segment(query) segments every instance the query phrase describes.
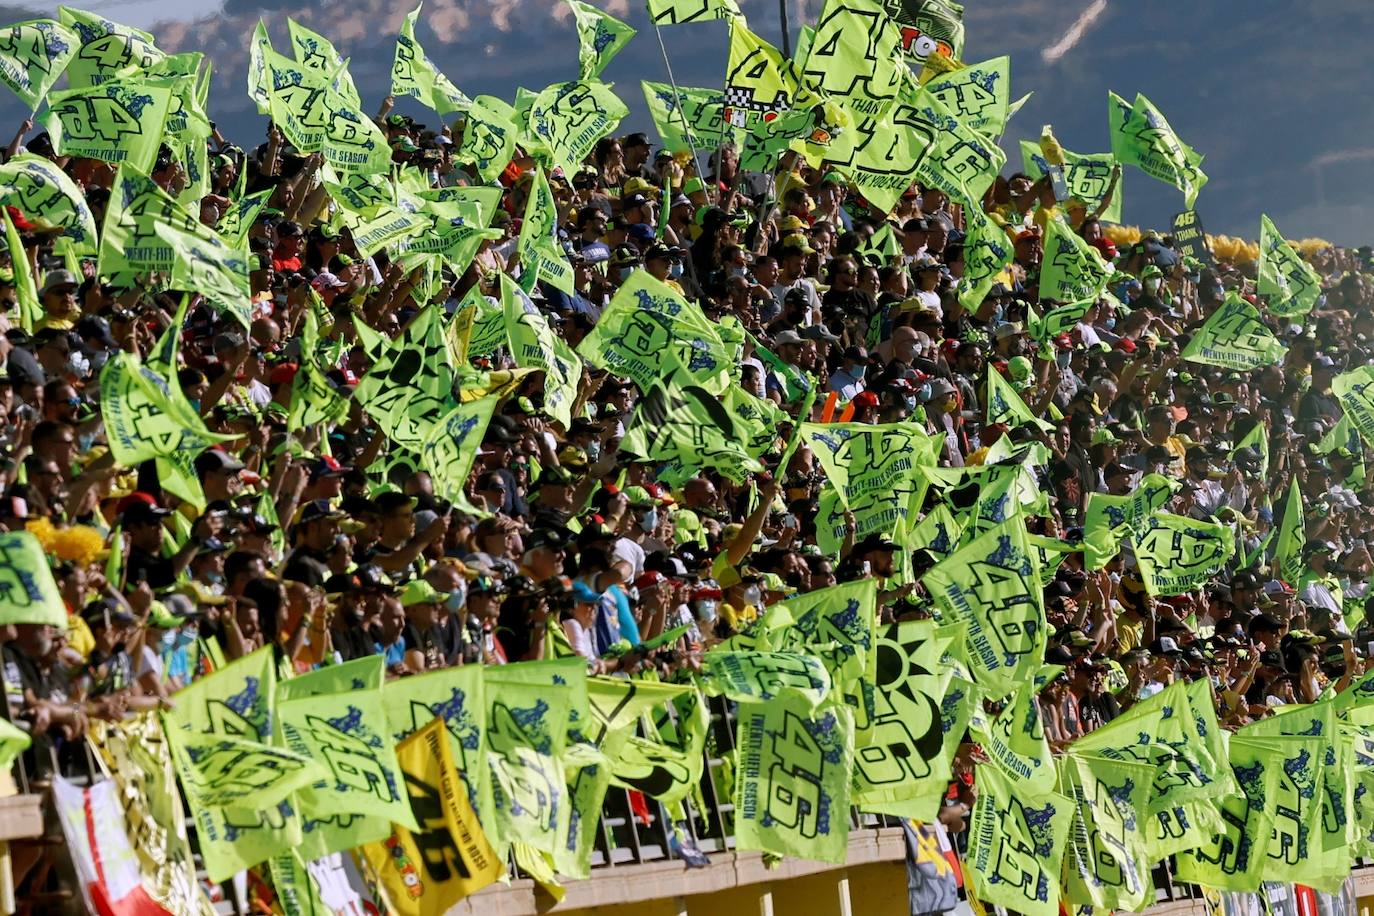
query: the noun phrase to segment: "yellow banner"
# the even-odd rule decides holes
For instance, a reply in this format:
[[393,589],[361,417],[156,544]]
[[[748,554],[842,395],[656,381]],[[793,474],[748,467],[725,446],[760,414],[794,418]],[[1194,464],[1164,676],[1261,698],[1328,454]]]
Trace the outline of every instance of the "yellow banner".
[[436,718],[396,746],[397,759],[404,776],[412,808],[421,829],[417,834],[393,824],[392,835],[382,842],[365,844],[360,850],[375,873],[393,911],[401,916],[438,916],[463,899],[500,878],[504,869],[482,830],[454,763],[442,719]]

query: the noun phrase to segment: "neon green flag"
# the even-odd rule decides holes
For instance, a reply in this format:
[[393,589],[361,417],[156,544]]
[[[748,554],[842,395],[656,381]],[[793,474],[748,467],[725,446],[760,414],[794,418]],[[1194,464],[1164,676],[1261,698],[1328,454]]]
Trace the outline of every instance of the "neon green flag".
[[186,448],[187,439],[200,439],[198,452],[211,443],[231,438],[210,433],[179,389],[173,391],[167,379],[140,363],[136,357],[126,353],[117,353],[103,367],[100,380],[102,417],[108,434],[111,452],[116,462],[127,467],[133,467],[150,458],[170,456]]
[[1257,292],[1267,297],[1267,309],[1271,314],[1281,317],[1298,316],[1309,312],[1321,294],[1321,279],[1315,270],[1292,245],[1285,240],[1267,215],[1261,215],[1260,250],[1257,279]]
[[937,635],[933,621],[925,620],[891,624],[879,629],[874,642],[874,711],[870,717],[862,709],[856,710],[856,745],[854,781],[854,803],[866,811],[883,812],[893,803],[907,804],[944,792],[950,777],[950,760],[945,756],[941,703],[945,687],[939,661],[948,640]]
[[1214,801],[1235,791],[1230,773],[1226,768],[1210,694],[1196,702],[1183,682],[1176,682],[1074,744],[1075,751],[1119,761],[1147,764],[1153,771],[1149,808],[1151,815],[1145,838],[1147,853],[1153,860],[1198,845],[1218,829]]
[[271,82],[267,67],[266,53],[273,51],[266,26],[260,19],[255,27],[249,46],[249,64],[247,72],[247,86],[248,94],[261,116],[270,114],[270,88]]
[[1001,135],[1010,116],[1011,91],[1010,86],[1010,56],[1000,56],[983,62],[969,65],[937,77],[926,84],[925,89],[970,128],[990,138],[997,138]]
[[44,318],[44,311],[39,298],[30,263],[21,239],[16,229],[7,209],[0,209],[4,222],[6,246],[10,259],[18,307],[19,327],[31,335],[36,325]]
[[571,409],[583,371],[581,360],[560,336],[555,334],[544,317],[533,303],[505,273],[500,278],[509,351],[519,367],[543,371],[545,375],[543,410],[567,428],[571,422]]
[[1181,141],[1160,111],[1143,94],[1137,94],[1128,116],[1120,122],[1120,98],[1113,96],[1109,99],[1109,122],[1113,155],[1124,165],[1135,165],[1150,176],[1175,187],[1184,193],[1187,209],[1193,209],[1200,191],[1208,179],[1200,167],[1203,157]]
[[[961,487],[946,493],[945,498],[954,508],[963,528],[961,535],[961,546],[986,532],[996,529],[1020,515],[1037,514],[1037,502],[1043,501],[1043,496],[1037,485],[1035,477],[1025,465],[1017,463],[995,465],[975,466]],[[972,504],[965,509],[968,490],[977,490]]]
[[686,480],[702,468],[711,468],[740,484],[762,469],[762,464],[749,454],[749,437],[757,435],[757,429],[734,414],[710,391],[687,380],[667,379],[653,384],[649,392],[640,401],[620,447],[624,452],[638,456],[643,460],[664,462],[673,466],[677,479]]
[[590,717],[586,709],[586,661],[580,657],[504,666],[489,666],[483,669],[485,697],[488,702],[486,744],[495,818],[492,825],[483,824],[495,849],[502,854],[512,841],[519,841],[551,854],[567,835],[569,816],[565,769],[561,759],[567,744],[570,718],[581,702],[580,715]]
[[148,177],[146,172],[125,164],[119,168],[105,214],[100,240],[98,270],[104,276],[125,277],[152,272],[172,274],[179,256],[185,256],[190,245],[225,248],[223,241]]
[[689,23],[743,17],[735,0],[647,0],[647,10],[653,22],[657,25]]
[[464,301],[464,307],[475,309],[465,355],[470,358],[490,356],[507,343],[504,313],[502,309],[492,304],[489,299],[475,286]]
[[1090,308],[1096,307],[1098,299],[1094,297],[1069,303],[1050,310],[1042,316],[1038,315],[1033,307],[1029,310],[1027,328],[1032,338],[1043,345],[1047,344],[1059,335],[1072,331]]
[[222,215],[216,229],[230,245],[241,245],[247,243],[247,235],[259,213],[266,205],[273,189],[269,189],[250,195],[244,195],[234,201]]
[[412,231],[412,235],[397,246],[398,252],[408,256],[430,254],[441,256],[457,276],[461,276],[474,259],[483,240],[497,239],[502,235],[500,230],[486,228],[484,218],[476,204],[469,202],[445,201],[424,201],[417,214],[418,223]]
[[1264,880],[1315,884],[1322,875],[1321,859],[1323,854],[1325,794],[1323,790],[1328,746],[1335,728],[1334,715],[1329,703],[1310,706],[1285,707],[1280,714],[1253,723],[1239,730],[1235,736],[1246,738],[1307,738],[1314,742],[1284,765],[1279,780],[1275,818],[1267,843],[1262,843]]
[[980,208],[965,209],[965,216],[968,227],[964,250],[965,268],[958,289],[959,302],[967,310],[977,310],[984,298],[1014,257],[1013,245],[1005,230],[992,221]]
[[381,655],[370,655],[342,664],[319,669],[282,682],[276,687],[277,727],[281,742],[295,753],[324,763],[327,776],[297,794],[307,841],[302,854],[311,859],[387,836],[391,821],[415,832],[418,828],[402,783],[394,746],[390,741],[381,691],[387,665]]
[[71,178],[50,160],[33,154],[22,153],[0,166],[0,204],[17,207],[28,219],[44,222],[62,228],[54,243],[55,248],[73,252],[78,255],[94,255],[98,249],[95,220],[82,191]]
[[940,440],[915,423],[904,422],[878,425],[858,423],[826,424],[802,423],[799,433],[825,471],[828,482],[836,487],[844,505],[852,507],[864,495],[873,493],[886,494],[901,489],[903,483],[919,477],[918,468],[935,465]]
[[454,85],[426,55],[415,33],[415,26],[423,4],[404,17],[397,41],[391,75],[391,95],[396,96],[411,96],[441,115],[467,110],[472,103],[465,94]]
[[1353,795],[1354,806],[1352,819],[1356,827],[1356,840],[1352,847],[1353,854],[1365,859],[1374,847],[1374,778],[1374,734],[1368,727],[1340,724],[1341,731],[1352,746],[1355,784]]
[[825,469],[828,483],[821,493],[816,523],[818,544],[826,553],[837,554],[845,536],[845,509],[854,512],[857,540],[874,533],[895,534],[907,525],[913,511],[921,506],[929,483],[921,468],[934,465],[939,443],[917,423],[877,424],[803,424],[799,433]]
[[539,280],[544,280],[564,293],[571,294],[573,290],[572,270],[565,254],[556,237],[558,221],[557,207],[543,170],[535,169],[530,187],[517,248],[521,270],[520,287],[527,293],[531,292]]
[[644,270],[638,270],[621,285],[595,325],[579,344],[576,352],[588,364],[631,379],[643,393],[676,370],[680,382],[684,376],[713,393],[722,393],[730,380],[726,370],[733,364],[712,322],[695,302],[688,302],[680,294]]
[[1178,877],[1218,890],[1257,891],[1266,878],[1267,860],[1266,852],[1280,805],[1280,785],[1286,772],[1300,774],[1319,753],[1320,739],[1306,738],[1244,736],[1238,733],[1229,739],[1227,761],[1242,792],[1218,799],[1222,825],[1216,836],[1197,848],[1180,852],[1177,859]]
[[833,103],[812,103],[802,100],[803,93],[812,98],[810,89],[801,89],[792,109],[774,118],[758,120],[742,133],[742,147],[740,155],[740,168],[767,173],[775,171],[783,153],[790,149],[802,152],[808,161],[818,165],[821,158],[812,152],[812,147],[823,149],[829,146],[832,138],[844,133],[843,123],[831,124],[827,119],[827,108],[841,113],[844,119],[849,118]]
[[668,83],[641,81],[647,107],[664,149],[674,153],[717,149],[725,137],[724,98],[720,89],[673,86]]
[[151,171],[164,135],[164,129],[171,100],[171,91],[163,86],[116,77],[101,85],[67,90],[50,94],[46,126],[59,155],[97,159],[115,165],[126,163],[141,171]]
[[1255,307],[1232,291],[1223,303],[1194,334],[1180,355],[1183,360],[1219,366],[1237,371],[1246,371],[1281,362],[1288,351],[1264,323]]
[[[1351,844],[1358,841],[1359,827],[1350,819],[1355,786],[1353,748],[1348,736],[1339,729],[1335,706],[1329,699],[1312,704],[1287,706],[1270,718],[1247,727],[1244,731],[1259,734],[1301,737],[1316,736],[1324,741],[1317,759],[1317,786],[1315,812],[1305,812],[1311,821],[1310,837],[1299,836],[1297,849],[1287,847],[1276,829],[1276,842],[1270,844],[1270,859],[1280,859],[1277,871],[1283,873],[1288,862],[1305,860],[1304,883],[1330,892],[1342,884],[1351,867]],[[1305,841],[1310,838],[1310,857],[1302,854]],[[1304,812],[1299,808],[1298,822]]]
[[1074,802],[1074,812],[1066,849],[1064,889],[1068,903],[1114,910],[1138,911],[1154,900],[1150,858],[1146,850],[1144,827],[1148,820],[1148,801],[1153,773],[1151,767],[1083,754],[1071,753],[1059,759],[1059,791]]
[[99,15],[62,5],[59,9],[60,24],[77,34],[80,46],[68,64],[66,71],[70,87],[77,88],[95,86],[113,79],[150,68],[165,56],[155,45],[152,34],[113,22]]
[[735,421],[736,428],[743,436],[743,449],[750,457],[757,458],[774,447],[778,440],[780,424],[786,421],[787,415],[770,400],[758,397],[732,382],[725,392],[722,403]]
[[472,465],[490,419],[500,399],[496,397],[486,397],[461,404],[435,424],[420,449],[421,466],[430,473],[436,495],[460,506],[468,505],[465,488]]
[[1098,252],[1061,220],[1054,219],[1048,222],[1044,242],[1044,258],[1041,265],[1039,286],[1041,298],[1061,302],[1074,302],[1099,297],[1114,273],[1112,265],[1104,262]]
[[[881,265],[892,266],[902,254],[901,244],[898,239],[892,223],[884,221],[860,249],[860,253],[867,257],[876,258]],[[966,270],[963,277],[967,278],[968,274]]]
[[47,93],[60,77],[77,50],[80,40],[75,31],[51,19],[36,19],[9,25],[7,39],[0,43],[0,81],[18,96],[31,111],[36,111]]
[[[265,745],[271,743],[276,676],[271,647],[265,647],[195,681],[175,694],[175,706],[162,716],[175,759],[180,739],[210,736],[252,741]],[[244,797],[240,806],[217,808],[199,806],[188,793],[204,864],[210,881],[225,881],[235,874],[301,842],[300,823],[292,802],[288,799],[273,805],[257,806],[251,794]]]
[[[980,208],[983,197],[1006,162],[1006,155],[996,144],[960,120],[935,96],[923,88],[917,95],[917,103],[926,121],[935,126],[937,131],[928,156],[918,164],[917,175],[924,186],[933,186],[942,190],[952,202],[961,203],[967,208]],[[913,80],[908,74],[908,86]]]
[[595,80],[614,57],[636,35],[636,30],[602,10],[580,0],[566,0],[573,14],[580,47],[579,52],[580,80]]
[[[1081,201],[1089,213],[1096,212],[1101,205],[1111,184],[1112,171],[1118,164],[1112,153],[1078,154],[1061,148],[1063,160],[1062,168],[1066,185],[1072,197]],[[1051,169],[1038,143],[1022,140],[1020,144],[1024,173],[1037,180]],[[1117,223],[1121,222],[1123,194],[1119,180],[1113,190],[1112,199],[1100,216],[1104,221]]]
[[910,550],[927,549],[936,559],[943,559],[955,550],[960,538],[962,526],[946,504],[940,503],[924,516],[921,520],[911,527],[910,532],[905,541],[905,546]]
[[930,121],[923,97],[909,84],[904,84],[896,100],[880,118],[862,120],[849,135],[827,153],[825,159],[848,177],[865,199],[884,213],[888,213],[916,178],[920,165],[932,152],[939,127]]
[[815,25],[815,31],[799,76],[819,93],[842,104],[860,117],[880,118],[895,101],[907,70],[902,55],[902,36],[884,5],[874,0],[827,0]]
[[822,661],[814,655],[797,652],[731,651],[716,648],[706,653],[703,659],[704,683],[709,694],[721,695],[740,703],[770,703],[784,697],[797,700],[811,710],[817,709],[825,700],[832,686],[832,680]]
[[724,86],[724,119],[731,127],[747,132],[761,121],[779,116],[787,111],[796,88],[795,80],[778,50],[749,30],[742,17],[731,18],[729,55]]
[[838,864],[845,860],[849,827],[849,810],[854,751],[852,714],[848,708],[834,703],[813,711],[800,697],[785,696],[771,702],[742,707],[739,725],[739,769],[734,792],[736,842],[739,849],[751,849]]
[[407,326],[404,332],[375,357],[374,363],[355,388],[354,396],[394,443],[418,454],[433,429],[458,403],[453,394],[455,374],[447,359],[447,345],[443,335],[442,310],[437,306],[429,306],[421,311]]
[[261,49],[267,76],[266,83],[272,120],[281,129],[287,140],[304,154],[321,151],[326,130],[330,127],[330,108],[325,97],[331,86],[330,76],[318,70],[307,67],[268,48]]
[[251,323],[251,292],[249,278],[249,252],[247,247],[231,248],[210,230],[192,235],[162,223],[153,223],[154,233],[176,254],[168,286],[176,290],[201,293],[215,306],[238,322],[246,331]]
[[329,381],[326,375],[328,368],[319,363],[320,349],[318,319],[313,308],[306,310],[301,332],[301,355],[298,370],[293,378],[291,396],[288,412],[288,429],[293,431],[321,423],[332,425],[343,421],[349,412],[349,403]]
[[391,168],[391,149],[384,134],[370,116],[360,110],[357,103],[331,85],[325,88],[323,102],[327,124],[322,136],[320,149],[327,164],[339,175],[354,173],[366,175],[387,174]]
[[288,17],[289,43],[295,59],[302,67],[320,74],[333,76],[337,89],[353,105],[360,105],[360,98],[347,69],[347,62],[329,40]]
[[1018,684],[1026,682],[1040,666],[1046,642],[1046,623],[1036,558],[1026,539],[1025,523],[1020,516],[1013,516],[1010,520],[979,535],[928,571],[922,580],[940,610],[942,623],[961,622],[966,625],[970,660],[977,683],[993,699],[1004,697]]
[[21,530],[0,535],[0,578],[6,584],[0,596],[0,625],[19,624],[45,624],[66,630],[67,624],[66,608],[53,576],[42,546],[33,534]]
[[972,726],[974,734],[994,764],[1001,769],[1001,774],[1020,791],[1033,795],[1043,795],[1056,787],[1055,767],[1041,719],[1037,697],[1041,690],[1063,671],[1063,665],[1042,665],[1032,679],[1018,686],[1000,712],[992,721]]
[[1163,512],[1157,512],[1149,516],[1142,532],[1134,537],[1132,544],[1147,593],[1153,596],[1178,595],[1199,587],[1224,566],[1234,550],[1234,535],[1226,526]]
[[1290,486],[1279,522],[1274,558],[1277,567],[1285,581],[1296,587],[1306,569],[1302,554],[1306,541],[1306,531],[1302,496],[1296,478]]
[[479,179],[488,182],[495,180],[509,163],[515,148],[517,129],[514,109],[501,99],[481,94],[473,100],[467,111],[467,119],[464,125],[461,144],[456,154],[457,159],[472,164]]
[[1126,496],[1114,496],[1096,493],[1089,494],[1084,529],[1085,567],[1090,570],[1102,569],[1119,550],[1123,539],[1144,531],[1147,519],[1156,511],[1163,508],[1180,488],[1180,484],[1160,474],[1150,474],[1143,477],[1136,489]]
[[640,738],[628,732],[625,744],[618,749],[611,778],[612,783],[641,791],[669,805],[678,804],[690,794],[698,792],[705,763],[704,750],[710,720],[704,696],[700,690],[694,689],[655,706],[649,717],[652,730],[646,730],[647,738]]
[[221,735],[174,732],[173,742],[179,752],[173,755],[190,805],[202,808],[220,808],[242,804],[249,797],[256,806],[272,807],[287,799],[292,793],[326,777],[329,772],[320,762],[281,747],[264,744],[255,739]]
[[1340,403],[1344,411],[1344,415],[1354,426],[1366,443],[1374,446],[1374,391],[1370,391],[1374,383],[1374,366],[1363,366],[1337,376],[1332,380],[1332,392]]
[[1071,800],[1053,792],[1035,796],[1007,779],[997,767],[983,766],[977,769],[978,793],[970,827],[968,855],[964,859],[966,874],[981,902],[1003,906],[1026,916],[1054,916],[1058,913],[1061,863],[1075,808]]
[[986,392],[986,412],[988,424],[1006,424],[1012,427],[1030,425],[1046,432],[1053,431],[1053,426],[1035,416],[1009,382],[1005,380],[997,369],[989,365],[987,369]]
[[552,84],[541,91],[534,99],[529,110],[529,131],[547,147],[550,166],[561,166],[565,175],[572,175],[600,139],[611,133],[628,114],[628,108],[614,93],[610,85],[596,80],[581,80]]

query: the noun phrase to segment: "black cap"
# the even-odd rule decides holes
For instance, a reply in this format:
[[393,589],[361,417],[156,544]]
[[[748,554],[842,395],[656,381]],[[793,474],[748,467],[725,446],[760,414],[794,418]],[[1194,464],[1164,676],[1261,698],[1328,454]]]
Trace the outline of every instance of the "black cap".
[[854,545],[853,552],[856,556],[869,552],[876,551],[896,551],[901,549],[900,545],[880,533],[872,533]]
[[541,527],[536,529],[523,539],[524,546],[528,550],[547,548],[556,550],[566,548],[572,541],[571,533],[567,529],[551,527]]
[[75,329],[79,337],[85,340],[94,340],[105,348],[116,348],[117,343],[112,336],[108,322],[103,318],[94,315],[84,317],[77,322]]

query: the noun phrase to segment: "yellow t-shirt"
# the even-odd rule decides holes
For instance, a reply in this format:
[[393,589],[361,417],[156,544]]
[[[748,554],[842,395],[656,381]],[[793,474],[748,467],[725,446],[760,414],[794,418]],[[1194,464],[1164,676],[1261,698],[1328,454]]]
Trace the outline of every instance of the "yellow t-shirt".
[[84,659],[88,659],[96,644],[92,633],[86,621],[78,615],[73,614],[68,616],[66,640],[68,645]]
[[1114,654],[1118,656],[1141,646],[1144,633],[1144,621],[1132,622],[1119,618],[1116,623],[1117,639]]
[[720,609],[720,614],[732,631],[739,632],[758,618],[758,609],[753,605],[746,605],[738,610],[728,603],[722,602]]

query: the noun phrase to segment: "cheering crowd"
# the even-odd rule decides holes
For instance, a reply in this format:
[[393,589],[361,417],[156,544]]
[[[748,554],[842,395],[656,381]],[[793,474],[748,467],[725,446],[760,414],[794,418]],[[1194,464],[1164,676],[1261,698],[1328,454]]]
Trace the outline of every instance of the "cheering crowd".
[[[325,378],[347,400],[376,357],[369,338],[394,339],[432,296],[450,316],[474,287],[499,304],[499,275],[521,276],[517,244],[535,163],[521,149],[500,175],[494,229],[461,275],[444,272],[437,288],[380,251],[364,258],[316,189],[321,157],[301,154],[272,126],[262,142],[241,147],[215,136],[199,220],[214,228],[241,193],[270,192],[249,231],[252,301],[249,327],[195,296],[177,328],[181,294],[115,286],[88,261],[64,261],[50,226],[11,201],[6,207],[33,271],[43,314],[29,332],[7,319],[0,340],[0,528],[33,531],[46,550],[70,618],[66,628],[23,623],[2,633],[8,717],[34,738],[23,765],[32,784],[86,767],[81,743],[92,721],[175,707],[177,691],[218,666],[268,645],[296,672],[379,654],[391,679],[458,665],[501,665],[573,650],[597,673],[689,678],[711,646],[746,629],[778,601],[847,581],[878,578],[881,623],[939,616],[919,576],[943,558],[883,533],[849,534],[832,553],[816,537],[824,468],[794,430],[800,421],[910,422],[938,439],[941,468],[980,466],[993,449],[1039,443],[1045,459],[1031,469],[1046,500],[1034,533],[1081,545],[1092,494],[1129,495],[1152,472],[1180,485],[1161,509],[1235,530],[1232,557],[1202,586],[1173,597],[1151,597],[1129,547],[1095,570],[1071,549],[1044,586],[1049,662],[1065,669],[1037,698],[1051,746],[1064,747],[1177,681],[1211,680],[1222,726],[1233,729],[1346,685],[1367,668],[1370,496],[1360,437],[1333,433],[1343,416],[1331,380],[1374,359],[1374,270],[1369,251],[1329,247],[1310,254],[1324,293],[1309,314],[1264,320],[1288,350],[1277,363],[1244,373],[1181,358],[1192,336],[1232,293],[1255,303],[1255,263],[1188,257],[1168,234],[1120,232],[1044,193],[1049,181],[1006,170],[987,192],[984,208],[1014,247],[1014,259],[975,308],[959,302],[968,214],[935,186],[912,185],[889,215],[868,204],[840,175],[787,153],[775,178],[741,171],[735,146],[675,155],[641,132],[603,138],[579,170],[546,173],[558,213],[557,240],[573,271],[571,293],[540,281],[529,299],[569,347],[590,334],[619,287],[641,270],[699,305],[712,322],[731,316],[748,332],[737,382],[781,412],[758,472],[742,482],[706,468],[669,478],[619,447],[644,392],[628,378],[585,367],[568,424],[546,409],[543,373],[526,377],[501,400],[476,451],[462,502],[445,499],[354,399],[341,419],[287,431],[293,388],[309,346],[339,354]],[[145,359],[170,327],[179,344],[176,382],[209,431],[223,438],[192,462],[207,501],[203,512],[165,487],[158,461],[126,468],[113,459],[100,405],[102,367],[120,350]],[[1105,294],[1056,334],[1036,336],[1041,316],[1059,304],[1038,296],[1047,220],[1063,220],[1115,272]],[[390,98],[378,118],[396,167],[437,188],[483,184],[455,154],[464,121],[394,113]],[[9,151],[48,157],[78,185],[99,225],[115,173],[104,162],[56,155],[49,137],[27,122]],[[988,374],[996,373],[1043,422],[989,421]],[[1286,494],[1297,484],[1302,545],[1293,570],[1277,561]],[[174,196],[188,179],[165,146],[150,177]],[[953,785],[941,820],[959,831],[972,796],[966,779]],[[485,373],[517,368],[505,344],[467,367]],[[0,271],[0,305],[18,309],[16,270]],[[982,753],[968,738],[954,768],[963,777]],[[302,345],[307,315],[319,303],[317,337]],[[938,502],[935,487],[913,521]]]

